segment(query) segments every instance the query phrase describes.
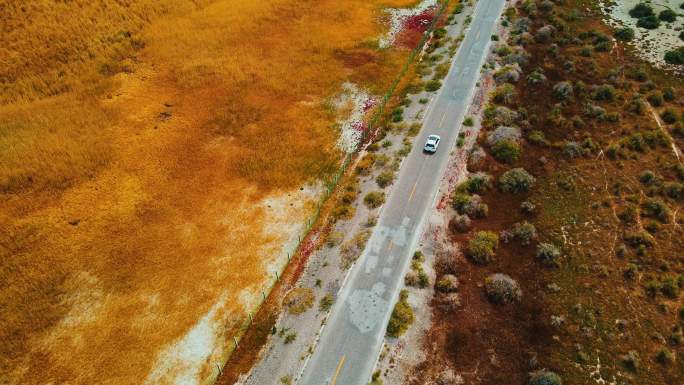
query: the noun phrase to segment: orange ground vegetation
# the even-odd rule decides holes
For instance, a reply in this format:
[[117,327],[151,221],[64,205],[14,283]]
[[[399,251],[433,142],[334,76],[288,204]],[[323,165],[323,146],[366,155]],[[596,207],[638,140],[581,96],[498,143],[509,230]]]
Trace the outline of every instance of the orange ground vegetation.
[[[382,8],[413,5],[414,0],[213,0],[97,0],[16,2],[0,0],[0,181],[0,359],[1,383],[142,384],[147,377],[164,384],[180,371],[194,378],[206,377],[208,368],[158,368],[157,361],[176,362],[160,353],[179,340],[214,308],[210,318],[230,332],[265,282],[266,270],[288,237],[287,231],[266,231],[304,218],[311,210],[298,187],[327,176],[339,161],[335,123],[340,117],[328,102],[348,80],[378,93],[386,87],[409,52],[402,50],[378,50],[376,41],[385,29]],[[263,202],[265,197],[283,200],[276,210]],[[229,334],[213,340],[218,347]]]

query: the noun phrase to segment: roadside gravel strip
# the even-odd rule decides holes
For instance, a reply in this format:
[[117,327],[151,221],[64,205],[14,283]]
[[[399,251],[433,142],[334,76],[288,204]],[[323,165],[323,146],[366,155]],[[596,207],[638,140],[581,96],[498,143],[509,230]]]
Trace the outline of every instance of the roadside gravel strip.
[[[383,342],[385,331],[393,305],[397,299],[425,218],[436,197],[438,187],[447,164],[450,150],[454,147],[465,111],[470,103],[491,39],[497,21],[507,0],[483,0],[477,4],[470,27],[453,61],[452,67],[437,97],[425,118],[423,127],[411,152],[402,165],[397,181],[380,215],[379,221],[359,261],[355,264],[338,297],[317,346],[304,371],[300,384],[309,385],[362,385],[368,382]],[[422,152],[422,145],[429,134],[439,134],[443,139],[437,154],[427,155]]]

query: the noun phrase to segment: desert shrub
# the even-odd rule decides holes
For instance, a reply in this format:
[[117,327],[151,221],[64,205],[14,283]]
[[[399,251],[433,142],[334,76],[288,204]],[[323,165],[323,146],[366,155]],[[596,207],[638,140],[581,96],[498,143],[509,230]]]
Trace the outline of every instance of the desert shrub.
[[648,234],[647,232],[641,231],[627,231],[623,236],[623,238],[627,244],[633,247],[638,247],[640,246],[649,247],[653,246],[654,242],[652,235]]
[[521,152],[521,148],[520,144],[511,140],[503,140],[493,145],[491,149],[493,157],[498,161],[510,164],[513,163],[519,159]]
[[514,100],[517,94],[516,89],[509,83],[504,83],[496,88],[493,92],[492,97],[495,103],[506,104],[511,104]]
[[623,272],[623,276],[628,279],[633,279],[635,278],[638,271],[638,266],[635,264],[631,263],[626,266]]
[[545,25],[537,30],[536,35],[535,33],[534,38],[537,42],[542,43],[549,41],[553,36],[555,34],[556,28],[555,28],[551,25]]
[[403,116],[404,110],[403,108],[396,108],[392,111],[391,116],[391,121],[394,123],[399,123],[403,121],[404,120]]
[[552,11],[554,9],[555,5],[552,1],[548,0],[542,0],[542,1],[538,3],[538,9],[543,12],[547,13]]
[[404,283],[406,286],[413,287],[417,287],[418,285],[418,277],[417,273],[413,271],[409,271],[405,276],[404,279]]
[[426,272],[421,268],[417,273],[417,279],[418,277],[417,286],[420,288],[426,288],[429,284],[429,278]]
[[328,293],[320,299],[319,304],[319,310],[325,312],[327,312],[332,306],[334,302],[334,300],[332,294]]
[[485,289],[487,297],[492,303],[499,304],[504,304],[521,301],[522,295],[522,291],[516,281],[506,274],[497,273],[489,276],[485,279]]
[[505,192],[514,193],[518,193],[527,192],[534,184],[536,180],[535,178],[522,168],[514,168],[502,174],[498,181],[500,189]]
[[384,192],[378,191],[374,191],[367,193],[364,197],[364,204],[371,209],[376,208],[382,205],[385,201],[385,196]]
[[491,121],[495,125],[504,125],[509,126],[516,122],[516,120],[519,118],[518,113],[504,106],[497,106],[493,107],[491,106],[486,108],[484,113],[486,118]]
[[494,130],[487,134],[486,141],[488,145],[493,146],[498,143],[505,140],[516,142],[516,143],[520,141],[522,135],[520,129],[516,127],[503,126],[499,126]]
[[536,69],[530,73],[527,77],[527,82],[534,85],[541,84],[545,83],[547,81],[547,77],[544,75],[541,69]]
[[661,347],[656,354],[655,358],[658,363],[665,365],[667,365],[673,362],[675,358],[674,354],[667,348],[665,347]]
[[622,221],[627,224],[631,224],[636,223],[639,214],[637,208],[633,205],[627,205],[623,211],[618,214],[618,218]]
[[356,167],[356,170],[358,174],[363,175],[368,175],[372,169],[372,167],[375,161],[375,154],[371,153],[367,153],[358,163]]
[[625,144],[627,148],[634,151],[643,152],[647,149],[647,144],[643,135],[637,132],[630,135],[625,139]]
[[652,148],[661,147],[665,147],[670,144],[670,140],[662,131],[658,129],[647,131],[642,133],[645,142],[648,146]]
[[674,100],[675,100],[676,94],[675,96],[675,91],[673,87],[666,87],[663,91],[663,96],[664,100],[670,102]]
[[472,198],[469,194],[462,192],[456,191],[452,198],[452,204],[455,210],[461,214],[465,213],[466,209],[471,202]]
[[647,98],[648,102],[652,105],[656,107],[659,107],[663,105],[664,99],[662,93],[658,91],[654,91],[654,92],[648,95]]
[[639,3],[629,11],[629,15],[634,18],[640,18],[650,16],[654,16],[655,14],[653,8],[649,5],[645,3]]
[[673,199],[679,199],[684,198],[684,184],[676,182],[668,182],[664,184],[663,189],[664,193],[669,197]]
[[560,100],[566,100],[573,96],[574,91],[573,87],[571,83],[567,81],[562,81],[557,83],[553,86],[552,93],[554,97]]
[[295,341],[297,336],[297,332],[296,334],[295,330],[284,335],[284,344],[289,344]]
[[533,130],[528,134],[527,138],[529,142],[538,145],[543,145],[548,144],[548,143],[543,132],[539,130]]
[[457,190],[452,198],[453,207],[461,214],[465,214],[475,218],[485,218],[488,214],[488,206],[482,202],[481,198],[478,194],[470,195],[466,194]]
[[635,34],[633,29],[628,27],[621,27],[623,28],[619,28],[615,31],[614,35],[617,40],[626,41],[630,41],[634,39]]
[[355,208],[349,204],[337,204],[333,209],[331,215],[334,220],[346,219],[350,219],[355,213]]
[[632,350],[626,354],[621,357],[621,361],[623,366],[630,371],[635,372],[639,369],[640,365],[640,360],[639,356],[637,352]]
[[287,309],[290,314],[299,314],[303,313],[307,310],[312,307],[314,302],[315,296],[313,290],[309,288],[295,288],[288,292],[288,293],[283,300],[283,304]]
[[673,124],[676,122],[678,118],[676,112],[673,110],[668,108],[663,111],[660,116],[665,123],[669,124]]
[[384,188],[393,183],[394,179],[395,176],[393,171],[387,170],[382,172],[376,177],[376,181],[377,185],[381,188]]
[[463,125],[467,127],[472,127],[474,125],[474,121],[472,117],[466,117],[463,122]]
[[437,291],[444,293],[454,292],[458,289],[459,283],[457,277],[451,274],[446,274],[439,279],[435,284],[435,287]]
[[664,223],[668,223],[672,215],[669,207],[661,200],[654,198],[650,198],[643,202],[642,207],[642,213],[644,216],[656,218]]
[[536,257],[543,265],[551,267],[557,267],[559,264],[559,260],[561,256],[561,252],[559,248],[552,244],[548,243],[539,243],[537,250]]
[[676,65],[680,65],[684,64],[684,47],[680,47],[666,52],[664,58],[665,61],[670,64]]
[[501,68],[494,73],[494,78],[497,83],[514,83],[520,80],[521,72],[522,72],[520,67],[517,63],[513,64],[506,65]]
[[642,95],[636,94],[630,101],[627,106],[627,111],[631,112],[638,115],[643,115],[646,110],[646,104],[643,99]]
[[408,303],[408,291],[404,289],[400,293],[399,301],[396,303],[391,315],[391,317],[387,327],[387,334],[391,337],[397,338],[403,334],[413,322],[415,318],[413,310]]
[[640,182],[646,185],[650,185],[655,184],[658,180],[657,176],[656,175],[653,171],[649,170],[646,170],[641,173],[639,178]]
[[659,27],[660,23],[659,19],[655,16],[647,16],[638,19],[637,24],[638,27],[646,29],[655,29]]
[[676,21],[677,15],[675,12],[670,9],[665,9],[659,13],[658,18],[663,21],[668,22],[672,22]]
[[511,232],[514,237],[520,241],[523,246],[527,246],[537,239],[538,235],[535,226],[526,221],[515,223],[513,227]]
[[576,158],[584,155],[585,150],[579,143],[571,141],[566,141],[562,148],[563,155],[569,158]]
[[530,385],[562,385],[561,377],[557,374],[551,371],[545,369],[544,369],[530,373],[530,377],[528,383]]
[[592,94],[592,99],[599,101],[613,101],[615,97],[615,93],[616,93],[615,89],[612,85],[608,84],[601,84],[603,85],[596,86]]
[[602,107],[591,103],[586,103],[584,106],[584,112],[587,116],[598,119],[602,119],[604,118],[606,114],[606,110]]
[[457,215],[450,221],[449,226],[450,228],[458,232],[464,233],[470,230],[471,226],[472,226],[472,222],[468,215]]
[[490,188],[492,183],[492,177],[488,174],[484,172],[478,172],[469,175],[467,180],[459,187],[460,190],[464,190],[472,194],[484,192]]
[[585,46],[580,49],[579,54],[584,57],[591,57],[593,53],[593,48],[590,46]]
[[442,85],[441,81],[434,79],[429,81],[428,81],[425,86],[425,90],[428,92],[432,92],[436,91],[440,89]]
[[469,241],[466,251],[466,255],[475,263],[483,265],[489,263],[494,258],[496,249],[498,248],[499,243],[499,239],[498,235],[490,231],[478,231]]
[[674,276],[667,276],[661,281],[660,286],[660,290],[662,294],[670,298],[676,298],[679,296],[679,292],[681,283],[679,278]]

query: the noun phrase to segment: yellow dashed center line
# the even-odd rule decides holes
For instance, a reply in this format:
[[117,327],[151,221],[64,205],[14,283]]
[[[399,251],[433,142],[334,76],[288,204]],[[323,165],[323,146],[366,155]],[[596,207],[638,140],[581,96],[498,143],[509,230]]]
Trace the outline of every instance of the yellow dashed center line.
[[439,125],[439,128],[441,128],[446,116],[448,111],[445,111],[445,112],[442,117]]
[[338,365],[330,385],[335,385],[338,376],[343,366],[345,360],[345,356],[342,356],[342,357]]
[[417,180],[414,184],[409,197],[408,201],[411,201],[414,195],[417,185],[418,181]]

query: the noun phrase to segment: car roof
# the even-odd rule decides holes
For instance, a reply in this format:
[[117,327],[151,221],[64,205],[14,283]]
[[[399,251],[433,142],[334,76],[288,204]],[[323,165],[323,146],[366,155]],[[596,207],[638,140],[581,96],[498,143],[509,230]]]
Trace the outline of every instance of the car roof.
[[437,140],[441,138],[437,135],[433,135],[435,134],[428,136],[428,140]]

